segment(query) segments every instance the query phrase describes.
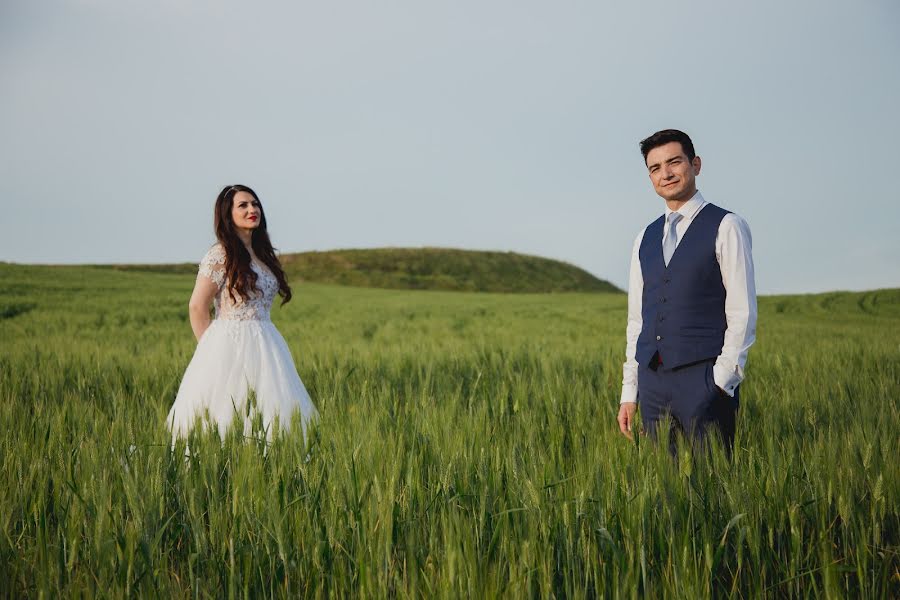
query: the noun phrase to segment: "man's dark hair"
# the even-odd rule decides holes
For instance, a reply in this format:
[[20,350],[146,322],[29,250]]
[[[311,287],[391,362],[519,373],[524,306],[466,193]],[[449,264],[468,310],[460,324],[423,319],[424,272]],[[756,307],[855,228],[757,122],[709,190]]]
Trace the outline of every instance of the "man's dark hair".
[[640,142],[640,149],[646,163],[648,153],[653,149],[671,142],[679,142],[689,161],[692,161],[696,155],[693,144],[689,136],[685,133],[679,130],[673,129],[665,129],[657,132],[646,138]]

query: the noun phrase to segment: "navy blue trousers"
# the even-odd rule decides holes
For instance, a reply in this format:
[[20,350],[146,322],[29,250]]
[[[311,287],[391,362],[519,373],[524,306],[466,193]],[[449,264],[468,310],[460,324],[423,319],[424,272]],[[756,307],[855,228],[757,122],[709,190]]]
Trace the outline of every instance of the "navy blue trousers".
[[707,436],[715,432],[720,435],[729,454],[733,446],[736,416],[739,404],[739,392],[736,387],[733,399],[720,392],[713,379],[714,358],[667,370],[661,365],[656,368],[639,364],[638,371],[638,397],[644,430],[655,437],[661,421],[670,415],[671,423],[670,441],[674,444],[675,432],[681,432],[695,444],[702,444]]

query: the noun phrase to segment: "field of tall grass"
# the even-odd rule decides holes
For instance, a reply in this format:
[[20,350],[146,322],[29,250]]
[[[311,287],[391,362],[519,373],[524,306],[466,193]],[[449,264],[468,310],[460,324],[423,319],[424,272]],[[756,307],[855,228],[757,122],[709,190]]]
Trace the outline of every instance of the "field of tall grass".
[[732,463],[720,451],[670,458],[665,445],[624,439],[615,424],[624,346],[625,298],[622,294],[513,295],[406,291],[296,285],[295,300],[272,315],[322,416],[305,441],[296,429],[271,441],[195,435],[187,458],[183,446],[171,448],[164,421],[194,347],[185,309],[194,277],[88,268],[0,266],[0,595],[8,597],[122,596],[195,597],[533,597],[537,598],[900,597],[900,290],[761,298],[758,343],[751,351]]

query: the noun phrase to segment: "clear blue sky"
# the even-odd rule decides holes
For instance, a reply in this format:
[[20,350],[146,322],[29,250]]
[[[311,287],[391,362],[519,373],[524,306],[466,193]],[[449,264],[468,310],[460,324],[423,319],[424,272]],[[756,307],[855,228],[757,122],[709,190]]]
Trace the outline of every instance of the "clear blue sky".
[[699,185],[706,198],[746,217],[753,233],[758,288],[763,294],[900,286],[900,194],[897,181],[900,146],[900,6],[895,0],[722,2],[416,1],[245,2],[202,0],[4,0],[0,6],[0,196],[3,200],[0,260],[19,262],[197,262],[212,241],[212,204],[221,185],[239,182],[254,186],[264,202],[274,243],[283,251],[380,246],[443,246],[516,251],[564,259],[624,287],[633,237],[664,209],[648,181],[636,142],[659,128],[678,127],[690,133],[704,162]]

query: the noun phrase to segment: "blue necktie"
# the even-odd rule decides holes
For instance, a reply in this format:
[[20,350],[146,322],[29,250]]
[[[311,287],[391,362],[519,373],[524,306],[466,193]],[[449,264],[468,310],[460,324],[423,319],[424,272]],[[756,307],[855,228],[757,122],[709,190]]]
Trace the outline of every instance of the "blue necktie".
[[674,254],[678,241],[676,227],[678,223],[683,217],[682,215],[676,212],[672,212],[667,216],[668,224],[668,229],[663,246],[663,253],[665,265],[668,266],[672,256]]

